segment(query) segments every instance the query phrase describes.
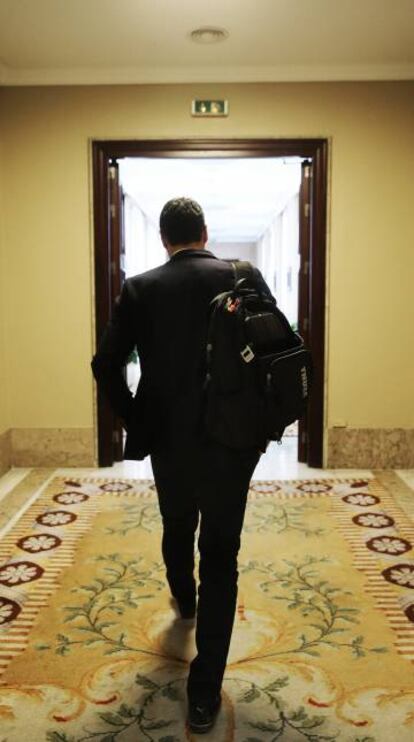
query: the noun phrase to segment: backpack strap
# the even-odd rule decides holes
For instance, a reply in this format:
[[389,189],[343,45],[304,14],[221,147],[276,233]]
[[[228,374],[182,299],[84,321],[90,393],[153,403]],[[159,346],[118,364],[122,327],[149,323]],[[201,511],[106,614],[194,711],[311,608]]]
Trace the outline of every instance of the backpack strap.
[[254,274],[254,270],[252,265],[249,261],[235,260],[231,262],[233,269],[234,275],[234,279],[235,287],[239,281],[245,278],[248,284],[249,282],[251,287],[255,287]]
[[[261,298],[270,307],[278,306],[276,300],[271,294],[269,289],[260,276],[258,276],[253,265],[249,261],[234,260],[230,261],[233,267],[234,279],[234,288],[246,292],[253,291],[259,294]],[[241,286],[239,285],[241,281],[245,281]]]

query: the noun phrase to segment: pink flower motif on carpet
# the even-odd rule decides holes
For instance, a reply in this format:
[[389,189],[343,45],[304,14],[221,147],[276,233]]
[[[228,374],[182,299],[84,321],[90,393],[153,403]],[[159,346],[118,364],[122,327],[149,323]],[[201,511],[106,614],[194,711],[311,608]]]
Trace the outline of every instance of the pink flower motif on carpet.
[[83,493],[73,492],[69,492],[65,493],[61,493],[53,497],[53,500],[61,504],[69,505],[76,504],[80,503],[89,499],[89,496]]
[[0,597],[0,625],[7,623],[15,619],[21,610],[20,606],[16,602],[4,597]]
[[296,488],[304,492],[316,493],[320,493],[327,492],[332,489],[332,486],[325,483],[319,482],[305,482],[298,485]]
[[354,523],[360,526],[376,528],[381,528],[388,527],[394,525],[394,521],[391,517],[384,514],[378,513],[365,513],[353,517],[352,519]]
[[410,564],[399,564],[383,570],[382,574],[386,580],[394,584],[410,588],[414,588],[414,566]]
[[56,536],[48,534],[40,534],[21,538],[17,541],[17,545],[24,550],[33,553],[50,550],[55,548],[61,544],[61,539]]
[[74,521],[77,517],[75,514],[63,511],[54,511],[39,515],[36,519],[37,522],[43,525],[50,526],[57,526],[66,525]]
[[274,482],[270,481],[260,481],[256,482],[252,481],[250,485],[250,489],[255,492],[266,494],[267,493],[271,493],[279,491],[282,488]]
[[349,504],[360,506],[368,506],[376,504],[380,502],[380,498],[373,495],[362,493],[354,493],[356,494],[347,495],[342,498],[343,501]]
[[16,585],[32,581],[41,577],[44,572],[43,568],[36,564],[28,561],[21,561],[20,562],[16,562],[4,566],[0,568],[0,583],[8,585]]
[[100,487],[103,491],[112,492],[118,492],[125,491],[132,488],[130,484],[120,481],[115,481],[111,482],[108,482],[104,484],[100,485]]
[[390,554],[394,555],[404,553],[410,550],[413,546],[406,540],[398,537],[380,536],[369,540],[366,545],[370,549],[376,552]]

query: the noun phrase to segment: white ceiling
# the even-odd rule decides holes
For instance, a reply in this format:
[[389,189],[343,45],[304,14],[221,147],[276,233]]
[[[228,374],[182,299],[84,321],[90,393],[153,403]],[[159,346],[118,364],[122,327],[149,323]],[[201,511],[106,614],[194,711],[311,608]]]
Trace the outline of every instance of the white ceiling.
[[171,198],[187,196],[199,202],[204,211],[209,234],[209,244],[220,242],[255,242],[270,225],[273,218],[299,190],[301,174],[300,158],[182,159],[127,158],[119,161],[120,177],[125,191],[133,197],[158,231],[159,215],[164,204]]
[[[68,84],[257,81],[394,79],[414,79],[414,0],[211,0],[207,3],[200,0],[0,0],[0,84]],[[192,29],[204,25],[213,25],[226,28],[231,35],[226,42],[216,45],[196,45],[187,36]]]

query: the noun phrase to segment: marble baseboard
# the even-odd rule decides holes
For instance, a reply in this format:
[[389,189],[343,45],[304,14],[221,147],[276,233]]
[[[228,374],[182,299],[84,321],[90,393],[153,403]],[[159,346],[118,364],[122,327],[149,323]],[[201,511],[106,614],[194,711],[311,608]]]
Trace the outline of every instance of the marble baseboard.
[[414,467],[414,429],[394,428],[389,429],[347,428],[331,428],[328,432],[328,453],[327,468],[349,468],[390,469],[408,469]]
[[[13,428],[0,435],[0,475],[4,474],[11,466],[22,467],[38,466],[43,467],[92,467],[97,466],[95,447],[94,432],[92,428]],[[343,428],[330,428],[328,432],[328,452],[326,469],[414,469],[414,429],[395,428],[391,429]]]
[[10,432],[11,464],[18,467],[47,466],[96,466],[94,447],[94,432],[92,428],[12,428]]
[[0,476],[7,472],[11,465],[11,447],[10,430],[5,430],[0,436]]

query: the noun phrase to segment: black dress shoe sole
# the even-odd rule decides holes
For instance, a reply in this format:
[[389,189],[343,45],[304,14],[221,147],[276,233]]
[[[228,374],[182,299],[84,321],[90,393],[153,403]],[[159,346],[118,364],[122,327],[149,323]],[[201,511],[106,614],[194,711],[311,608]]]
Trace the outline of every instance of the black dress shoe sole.
[[216,721],[217,716],[221,706],[221,697],[218,702],[217,706],[212,713],[211,719],[207,722],[203,723],[192,722],[188,717],[188,726],[190,730],[195,733],[200,734],[208,733],[213,727]]
[[196,734],[203,734],[207,733],[214,727],[215,719],[215,717],[212,722],[207,725],[199,725],[191,724],[189,721],[188,726],[190,731]]

